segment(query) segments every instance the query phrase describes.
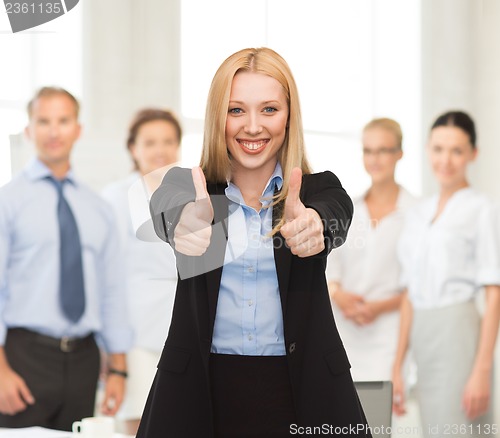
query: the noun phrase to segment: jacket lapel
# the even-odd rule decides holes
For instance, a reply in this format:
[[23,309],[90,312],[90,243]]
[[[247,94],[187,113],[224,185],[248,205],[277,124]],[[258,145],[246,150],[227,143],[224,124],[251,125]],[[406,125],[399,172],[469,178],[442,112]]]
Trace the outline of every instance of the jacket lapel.
[[[285,318],[287,294],[289,283],[290,272],[292,253],[286,245],[281,233],[277,232],[273,238],[275,263],[281,300],[282,306],[283,318]],[[283,207],[283,203],[276,205],[273,209],[273,223],[276,224],[280,213]]]
[[[222,184],[209,184],[207,188],[211,196],[212,205],[214,210],[214,230],[218,237],[218,242],[214,242],[217,246],[216,254],[220,259],[217,268],[206,273],[206,284],[208,297],[209,313],[209,318],[210,340],[212,337],[217,305],[224,259],[228,236],[228,216],[229,202],[225,194],[225,186]],[[224,242],[220,241],[224,238]]]

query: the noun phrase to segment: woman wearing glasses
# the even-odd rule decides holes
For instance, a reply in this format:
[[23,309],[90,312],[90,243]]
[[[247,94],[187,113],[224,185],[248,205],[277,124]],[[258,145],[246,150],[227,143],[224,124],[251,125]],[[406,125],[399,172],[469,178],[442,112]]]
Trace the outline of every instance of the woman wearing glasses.
[[337,325],[352,366],[351,370],[354,381],[390,380],[392,366],[396,350],[399,322],[399,310],[402,294],[399,285],[400,267],[397,257],[397,244],[404,220],[404,212],[415,203],[413,196],[395,181],[395,171],[397,164],[403,155],[401,126],[395,121],[387,118],[371,120],[364,128],[362,137],[364,166],[371,179],[371,185],[365,193],[354,201],[354,215],[348,238],[345,244],[330,254],[327,268],[329,283],[329,289]]

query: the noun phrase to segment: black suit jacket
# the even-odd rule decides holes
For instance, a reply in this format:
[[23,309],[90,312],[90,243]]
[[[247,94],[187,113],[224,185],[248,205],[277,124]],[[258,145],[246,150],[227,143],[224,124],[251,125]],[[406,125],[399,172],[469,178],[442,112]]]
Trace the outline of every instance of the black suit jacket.
[[[331,249],[342,244],[345,239],[352,215],[352,203],[336,176],[331,171],[317,174],[304,175],[300,197],[305,206],[316,210],[324,222],[325,250],[313,257],[300,258],[292,254],[279,233],[274,238],[274,254],[282,305],[285,343],[293,396],[299,424],[303,426],[317,426],[330,425],[338,428],[336,436],[370,436],[359,429],[366,428],[366,421],[351,379],[349,363],[334,321],[325,277],[326,257]],[[206,438],[213,437],[209,371],[209,357],[227,237],[228,201],[224,194],[226,184],[206,184],[214,209],[214,224],[211,245],[202,257],[190,257],[177,253],[177,261],[180,274],[170,329],[141,422],[137,438]],[[185,204],[194,200],[194,188],[190,170],[177,168],[170,171],[152,198],[151,209],[156,232],[163,240],[172,242],[173,231]],[[283,206],[278,205],[273,210],[274,218]]]

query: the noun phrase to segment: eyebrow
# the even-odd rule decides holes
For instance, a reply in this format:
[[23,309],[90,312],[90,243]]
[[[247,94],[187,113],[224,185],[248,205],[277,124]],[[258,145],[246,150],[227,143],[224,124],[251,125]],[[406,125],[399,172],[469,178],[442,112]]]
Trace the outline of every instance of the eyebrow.
[[383,145],[383,146],[371,148],[369,147],[363,147],[363,150],[372,150],[389,149],[394,149],[398,148],[397,146],[393,146],[393,147],[385,145]]
[[[282,103],[277,100],[268,100],[270,101],[265,101],[260,103],[261,105],[278,104],[278,105]],[[245,104],[245,102],[233,100],[229,101],[230,104],[234,104],[243,105]]]

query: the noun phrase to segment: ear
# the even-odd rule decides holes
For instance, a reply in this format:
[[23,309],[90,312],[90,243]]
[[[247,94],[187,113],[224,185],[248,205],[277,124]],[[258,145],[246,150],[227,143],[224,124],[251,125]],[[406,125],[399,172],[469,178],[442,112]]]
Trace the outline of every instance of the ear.
[[129,151],[133,159],[133,160],[137,161],[136,143],[132,143],[130,146]]
[[30,129],[30,125],[28,124],[24,129],[24,134],[27,139],[31,141],[32,141],[32,138]]
[[77,125],[76,137],[75,141],[79,139],[82,133],[82,126],[79,122]]
[[477,146],[474,148],[473,149],[471,161],[475,161],[476,160],[479,153],[479,150]]

